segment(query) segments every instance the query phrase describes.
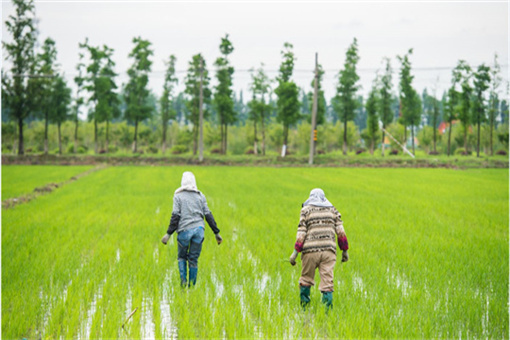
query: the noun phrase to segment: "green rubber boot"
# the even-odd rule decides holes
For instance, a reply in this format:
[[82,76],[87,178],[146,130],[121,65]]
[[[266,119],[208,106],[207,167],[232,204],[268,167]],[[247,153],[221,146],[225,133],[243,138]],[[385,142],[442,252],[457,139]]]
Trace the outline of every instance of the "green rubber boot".
[[327,311],[333,307],[333,292],[322,292],[322,302],[326,307],[326,309]]
[[303,310],[306,310],[306,308],[310,301],[310,286],[300,286],[300,293],[301,305],[303,308]]

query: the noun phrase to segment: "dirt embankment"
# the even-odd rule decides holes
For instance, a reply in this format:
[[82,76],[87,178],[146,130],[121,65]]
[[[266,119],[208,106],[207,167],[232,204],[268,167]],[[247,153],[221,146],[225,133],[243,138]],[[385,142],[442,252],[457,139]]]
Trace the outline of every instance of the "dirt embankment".
[[[171,156],[167,157],[133,156],[110,156],[100,155],[96,156],[88,155],[84,156],[62,155],[26,155],[22,156],[10,155],[2,155],[2,164],[7,165],[13,164],[24,165],[107,165],[111,166],[122,165],[162,166],[183,165],[230,166],[263,166],[286,167],[309,167],[308,157],[298,156],[288,156],[284,158],[273,156],[223,156],[205,157],[203,162],[199,162],[198,157]],[[509,163],[506,159],[453,157],[449,158],[428,158],[412,159],[408,157],[365,158],[354,156],[343,157],[335,156],[317,156],[314,161],[314,166],[323,167],[395,167],[418,168],[452,168],[456,169],[477,168],[509,168]]]

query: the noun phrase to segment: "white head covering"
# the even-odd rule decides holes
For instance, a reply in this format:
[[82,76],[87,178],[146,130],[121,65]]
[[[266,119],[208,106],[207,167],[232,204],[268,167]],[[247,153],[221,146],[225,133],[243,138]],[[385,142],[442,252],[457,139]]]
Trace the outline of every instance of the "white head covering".
[[303,207],[307,205],[311,205],[321,207],[331,207],[333,206],[325,196],[325,195],[323,190],[319,188],[314,188],[310,193],[308,200],[303,203]]
[[201,192],[197,189],[196,180],[194,174],[191,172],[184,172],[182,176],[181,185],[181,187],[176,190],[175,194],[179,193],[183,191],[189,191],[196,192],[200,193]]

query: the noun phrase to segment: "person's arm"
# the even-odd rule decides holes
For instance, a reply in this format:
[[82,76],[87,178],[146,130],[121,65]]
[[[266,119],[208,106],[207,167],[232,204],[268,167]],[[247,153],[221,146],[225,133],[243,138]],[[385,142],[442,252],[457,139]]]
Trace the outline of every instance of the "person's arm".
[[290,262],[293,266],[297,263],[295,261],[298,255],[303,249],[304,240],[306,239],[307,231],[307,215],[308,215],[302,208],[301,212],[300,219],[298,226],[298,230],[297,232],[296,241],[294,246],[294,250],[290,258]]
[[180,200],[178,196],[174,196],[173,203],[173,208],[171,217],[167,232],[164,236],[162,240],[162,243],[166,245],[170,237],[178,228],[180,219],[181,207]]
[[344,262],[348,261],[348,255],[347,251],[349,248],[348,242],[341,218],[341,214],[335,209],[335,230],[337,235],[339,248],[343,251],[342,254],[342,262]]
[[209,210],[205,196],[202,195],[203,209],[203,213],[205,217],[206,221],[211,229],[215,235],[216,240],[219,246],[220,243],[221,245],[222,239],[220,235],[219,236],[220,231],[217,225],[213,215],[211,211]]

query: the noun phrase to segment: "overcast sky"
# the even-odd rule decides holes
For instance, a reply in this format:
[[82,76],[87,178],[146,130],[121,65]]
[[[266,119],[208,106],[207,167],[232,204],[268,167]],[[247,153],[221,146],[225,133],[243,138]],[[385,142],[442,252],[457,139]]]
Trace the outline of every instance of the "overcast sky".
[[[220,38],[228,33],[235,49],[230,58],[236,71],[234,81],[235,91],[243,90],[245,100],[249,97],[250,69],[264,63],[268,75],[274,79],[282,59],[280,53],[285,42],[293,44],[296,57],[294,80],[308,92],[311,88],[315,52],[319,53],[319,60],[326,72],[323,83],[327,99],[334,95],[339,71],[343,66],[346,51],[355,36],[358,40],[360,61],[358,65],[363,94],[369,90],[377,69],[383,69],[382,57],[391,58],[394,75],[394,91],[397,91],[399,63],[396,56],[405,54],[410,48],[415,49],[410,59],[415,77],[414,87],[420,92],[426,87],[431,90],[437,85],[438,95],[450,84],[451,70],[461,58],[475,67],[482,63],[493,65],[494,53],[498,53],[504,79],[508,79],[508,28],[509,10],[507,1],[489,2],[392,2],[382,1],[360,2],[330,1],[326,2],[222,1],[91,1],[36,1],[36,14],[39,19],[40,43],[48,36],[56,41],[58,60],[70,84],[78,61],[79,45],[87,36],[91,45],[105,44],[114,49],[118,85],[127,81],[126,72],[132,61],[127,57],[133,47],[132,38],[138,36],[151,41],[154,52],[150,86],[157,95],[161,94],[165,67],[163,62],[173,53],[177,58],[178,79],[182,85],[188,64],[194,54],[200,53],[204,55],[214,85],[214,61],[219,55]],[[2,19],[4,23],[14,10],[10,1],[2,1]],[[2,40],[12,40],[3,24]]]

